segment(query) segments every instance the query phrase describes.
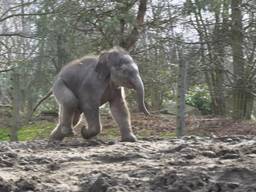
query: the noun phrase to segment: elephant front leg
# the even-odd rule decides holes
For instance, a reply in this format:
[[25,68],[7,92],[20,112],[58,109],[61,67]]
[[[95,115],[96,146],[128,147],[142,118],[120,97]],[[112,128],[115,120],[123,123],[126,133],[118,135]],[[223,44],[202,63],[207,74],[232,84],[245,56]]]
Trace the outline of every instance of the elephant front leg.
[[85,126],[81,127],[81,134],[84,139],[89,139],[97,135],[101,132],[101,126],[99,114],[99,109],[98,107],[96,108],[87,109],[84,111],[84,115],[87,121],[88,127]]
[[131,142],[135,142],[137,140],[135,135],[133,133],[131,126],[130,116],[126,102],[123,95],[122,97],[122,95],[121,91],[117,93],[116,94],[114,98],[110,103],[111,112],[113,117],[117,123],[120,129],[121,135],[121,141]]

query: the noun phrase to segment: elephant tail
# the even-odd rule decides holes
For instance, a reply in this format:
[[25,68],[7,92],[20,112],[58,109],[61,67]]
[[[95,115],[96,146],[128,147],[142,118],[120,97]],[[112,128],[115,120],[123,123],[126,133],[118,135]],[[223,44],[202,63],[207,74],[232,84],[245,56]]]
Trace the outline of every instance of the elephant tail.
[[53,92],[51,88],[46,95],[41,99],[39,101],[35,106],[33,109],[32,113],[34,113],[41,103],[47,99],[47,98],[51,96]]

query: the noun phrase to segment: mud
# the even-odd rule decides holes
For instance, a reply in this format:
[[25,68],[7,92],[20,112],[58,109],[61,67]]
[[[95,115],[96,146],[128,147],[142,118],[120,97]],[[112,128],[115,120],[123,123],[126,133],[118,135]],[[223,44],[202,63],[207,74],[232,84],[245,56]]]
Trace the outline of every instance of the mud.
[[252,192],[256,191],[256,137],[244,136],[210,138],[203,137],[190,136],[182,139],[156,139],[152,138],[139,141],[135,143],[125,143],[114,141],[107,142],[98,139],[87,141],[81,140],[77,138],[71,138],[59,143],[49,143],[43,140],[38,141],[14,143],[6,142],[0,142],[0,192],[21,192],[25,191],[60,192],[131,192],[202,192]]

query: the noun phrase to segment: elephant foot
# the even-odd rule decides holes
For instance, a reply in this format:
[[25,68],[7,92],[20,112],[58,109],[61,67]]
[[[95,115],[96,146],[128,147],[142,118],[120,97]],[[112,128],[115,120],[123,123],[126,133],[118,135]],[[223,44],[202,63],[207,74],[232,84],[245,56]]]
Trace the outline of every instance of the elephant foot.
[[81,130],[81,134],[84,139],[89,139],[93,137],[94,137],[100,133],[100,131],[96,130],[91,130],[84,128],[82,129]]
[[122,136],[121,141],[122,142],[136,142],[137,140],[136,136],[132,133],[128,134],[130,135],[126,135]]
[[59,127],[58,127],[54,129],[50,135],[49,140],[50,141],[62,141],[65,137],[69,137],[74,136],[74,134],[72,130],[73,129],[68,129],[64,127],[63,128]]
[[65,137],[70,137],[74,136],[74,133],[72,129],[67,127],[62,127],[61,132],[64,136]]
[[49,141],[62,141],[63,140],[65,136],[61,133],[59,131],[59,133],[54,131],[54,132],[51,133],[49,139]]

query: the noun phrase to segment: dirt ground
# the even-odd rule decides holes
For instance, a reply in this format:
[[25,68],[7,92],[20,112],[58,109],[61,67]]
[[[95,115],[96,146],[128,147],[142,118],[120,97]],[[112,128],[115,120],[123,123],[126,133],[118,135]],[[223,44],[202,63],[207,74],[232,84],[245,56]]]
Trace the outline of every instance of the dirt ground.
[[255,122],[238,122],[227,118],[187,117],[186,122],[188,136],[178,140],[174,137],[175,125],[175,116],[156,114],[149,117],[139,114],[132,114],[132,126],[140,141],[133,143],[123,143],[118,141],[119,134],[110,115],[102,116],[103,132],[98,138],[86,141],[78,137],[68,138],[61,142],[49,144],[47,140],[38,140],[26,142],[0,142],[0,192],[102,192],[256,192],[256,127]]
[[6,142],[0,142],[0,192],[23,192],[27,191],[54,192],[148,192],[245,192],[252,192],[256,191],[256,137],[250,136],[208,137],[187,136],[181,139],[147,139],[141,140],[135,143],[124,143],[116,141],[104,141],[97,139],[86,141],[76,138],[69,138],[59,143],[49,143],[44,140],[14,143]]

